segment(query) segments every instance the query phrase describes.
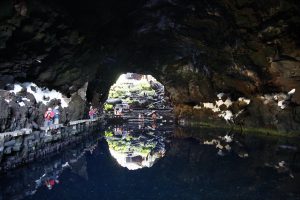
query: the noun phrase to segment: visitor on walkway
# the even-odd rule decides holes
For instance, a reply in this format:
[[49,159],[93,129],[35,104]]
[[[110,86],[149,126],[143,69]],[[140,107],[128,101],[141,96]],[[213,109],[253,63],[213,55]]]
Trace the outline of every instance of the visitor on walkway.
[[53,123],[54,111],[53,113],[52,108],[47,108],[49,109],[45,112],[44,116],[45,122],[44,121],[44,126],[47,128],[51,127]]
[[54,113],[54,124],[57,125],[59,124],[60,114],[59,110],[59,106],[56,106],[53,111]]
[[114,111],[115,116],[117,117],[121,117],[122,115],[122,108],[115,108]]
[[93,120],[95,116],[95,109],[92,108],[94,107],[90,106],[90,108],[89,113],[88,113],[91,120]]

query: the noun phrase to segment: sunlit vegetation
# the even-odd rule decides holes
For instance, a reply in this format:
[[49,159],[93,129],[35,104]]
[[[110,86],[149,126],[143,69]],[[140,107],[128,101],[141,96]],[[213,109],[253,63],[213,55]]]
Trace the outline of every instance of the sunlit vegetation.
[[[135,137],[131,135],[129,135],[122,139],[116,139],[110,138],[113,136],[112,132],[105,132],[105,135],[107,139],[108,146],[114,150],[119,152],[122,153],[134,152],[138,154],[143,156],[147,156],[155,147],[155,142],[147,141],[146,143],[140,142],[138,137]],[[131,145],[134,143],[135,143],[135,145]]]
[[104,109],[105,111],[109,111],[113,110],[113,105],[108,103],[104,103]]
[[104,137],[112,137],[113,135],[112,131],[105,131],[104,135],[106,136]]
[[[114,85],[112,85],[109,92],[108,99],[113,100],[111,101],[118,100],[123,103],[135,106],[149,106],[153,102],[157,101],[159,96],[164,95],[164,87],[154,78],[150,75],[143,75],[131,73],[122,74],[119,78]],[[107,101],[103,108],[107,111],[111,110],[116,103]]]
[[133,94],[135,94],[143,96],[143,95],[154,96],[155,94],[155,90],[151,88],[151,87],[148,81],[144,80],[139,80],[141,81],[136,81],[135,84],[130,84],[126,83],[120,84],[116,84],[112,86],[109,92],[109,98],[119,98],[123,99],[128,103],[133,100],[131,100],[127,97],[129,97]]

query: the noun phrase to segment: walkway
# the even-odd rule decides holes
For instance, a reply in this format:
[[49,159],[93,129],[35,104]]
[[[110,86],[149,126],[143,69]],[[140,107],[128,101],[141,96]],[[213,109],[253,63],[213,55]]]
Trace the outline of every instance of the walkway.
[[0,133],[0,172],[7,169],[13,168],[21,164],[26,163],[60,150],[63,147],[73,143],[74,142],[83,139],[87,135],[94,131],[99,130],[102,124],[104,124],[103,117],[100,117],[93,120],[88,119],[84,120],[71,121],[67,127],[62,124],[55,125],[55,128],[49,130],[45,127],[41,127],[40,130],[24,129],[18,130],[11,132]]

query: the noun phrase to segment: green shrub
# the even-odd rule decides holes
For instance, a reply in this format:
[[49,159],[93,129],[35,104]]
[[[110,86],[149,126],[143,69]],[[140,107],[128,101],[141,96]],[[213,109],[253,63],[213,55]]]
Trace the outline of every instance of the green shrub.
[[105,131],[105,136],[108,137],[112,137],[113,135],[112,131]]
[[113,110],[113,105],[111,104],[105,103],[104,106],[104,110],[107,111]]

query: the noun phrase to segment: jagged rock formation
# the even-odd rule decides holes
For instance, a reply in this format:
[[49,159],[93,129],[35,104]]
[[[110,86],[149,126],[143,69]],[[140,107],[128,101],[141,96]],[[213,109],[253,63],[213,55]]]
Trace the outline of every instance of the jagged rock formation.
[[[183,118],[187,117],[184,113],[192,114],[192,118],[200,119],[193,107],[202,102],[211,102],[216,100],[216,95],[221,92],[228,94],[234,101],[243,96],[252,99],[249,108],[245,108],[243,122],[247,125],[274,128],[286,131],[299,129],[300,83],[299,85],[300,61],[299,41],[300,9],[297,0],[254,0],[246,1],[242,0],[210,1],[158,0],[160,1],[148,0],[102,1],[90,0],[78,3],[70,0],[57,0],[47,3],[35,0],[17,1],[3,0],[0,6],[0,87],[5,89],[6,84],[18,81],[33,81],[42,86],[58,89],[69,96],[88,82],[87,99],[95,103],[105,100],[110,86],[122,72],[150,73],[164,85],[176,107],[176,114]],[[261,102],[260,97],[266,94],[286,93],[293,89],[297,90],[287,101],[288,107],[284,110]],[[231,113],[238,114],[234,107],[230,107]]]

